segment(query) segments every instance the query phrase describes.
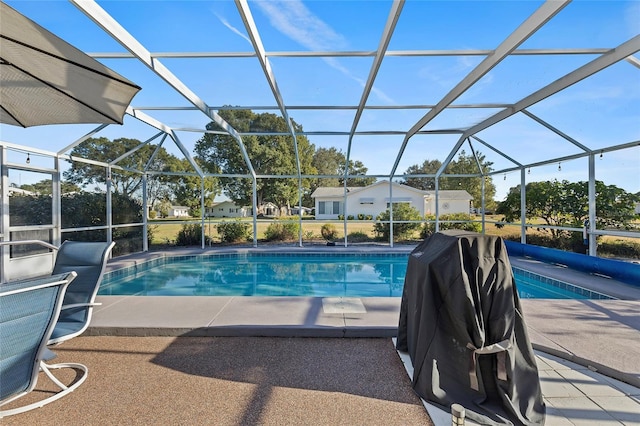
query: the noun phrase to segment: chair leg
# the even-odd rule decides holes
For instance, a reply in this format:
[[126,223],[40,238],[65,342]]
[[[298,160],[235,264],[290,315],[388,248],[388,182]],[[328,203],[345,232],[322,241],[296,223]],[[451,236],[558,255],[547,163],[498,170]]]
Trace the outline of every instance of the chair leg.
[[[64,363],[47,365],[42,360],[40,363],[40,368],[61,390],[53,395],[44,399],[31,404],[3,411],[0,411],[0,418],[24,412],[41,407],[59,399],[77,388],[87,379],[88,369],[85,365],[76,363]],[[62,368],[70,368],[82,371],[82,375],[72,385],[68,386],[64,385],[60,380],[56,378],[50,370],[55,369],[60,369]]]

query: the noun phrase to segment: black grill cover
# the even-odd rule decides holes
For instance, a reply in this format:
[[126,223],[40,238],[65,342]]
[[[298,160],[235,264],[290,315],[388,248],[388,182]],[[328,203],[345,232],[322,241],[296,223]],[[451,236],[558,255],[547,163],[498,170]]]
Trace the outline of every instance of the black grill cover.
[[401,305],[397,343],[397,350],[409,353],[414,368],[412,386],[419,396],[448,410],[453,402],[465,406],[468,418],[483,424],[512,424],[535,425],[544,424],[545,411],[534,353],[527,334],[513,275],[505,246],[501,238],[455,230],[433,234],[414,249],[409,257]]

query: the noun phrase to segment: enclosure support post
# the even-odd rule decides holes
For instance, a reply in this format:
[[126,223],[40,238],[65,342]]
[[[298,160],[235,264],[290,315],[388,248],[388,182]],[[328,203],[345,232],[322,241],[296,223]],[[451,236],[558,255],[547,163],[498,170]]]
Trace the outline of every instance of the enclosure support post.
[[254,174],[252,177],[252,201],[253,223],[253,247],[257,247],[257,179]]
[[201,248],[204,249],[205,247],[205,239],[206,241],[205,234],[206,236],[205,229],[205,178],[203,175],[201,178]]
[[393,200],[392,181],[390,176],[389,185],[390,201],[389,205],[390,205],[389,209],[390,213],[389,218],[390,234],[390,247],[394,247],[394,240],[393,221],[394,205]]
[[520,221],[521,219],[521,243],[526,245],[526,182],[526,178],[524,166],[520,168],[521,174],[521,206],[520,204],[521,212],[521,216]]
[[143,240],[142,242],[143,252],[148,252],[149,248],[148,245],[148,216],[149,210],[148,206],[147,185],[147,180],[148,178],[145,172],[142,177],[142,201],[143,207],[142,205],[143,211]]
[[588,190],[588,210],[589,218],[588,241],[589,245],[588,254],[591,256],[597,256],[597,247],[596,234],[590,231],[596,230],[596,198],[595,175],[595,156],[592,152],[588,158],[589,177]]
[[107,233],[106,238],[108,242],[112,242],[113,223],[112,216],[112,171],[109,165],[106,170],[106,182],[106,211]]
[[436,175],[435,180],[435,232],[439,232],[440,228],[439,219],[439,176]]
[[61,189],[60,172],[60,163],[59,158],[57,155],[54,159],[54,167],[56,171],[52,176],[52,203],[53,213],[52,222],[54,226],[51,243],[56,246],[59,247],[61,243],[62,216],[61,211],[61,197],[62,193]]

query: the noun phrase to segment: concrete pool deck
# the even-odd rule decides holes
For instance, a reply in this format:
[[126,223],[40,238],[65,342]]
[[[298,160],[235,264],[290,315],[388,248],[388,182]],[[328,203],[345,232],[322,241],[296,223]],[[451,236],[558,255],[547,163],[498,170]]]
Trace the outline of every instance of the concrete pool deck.
[[[544,395],[550,407],[556,407],[566,414],[559,414],[553,424],[573,424],[563,422],[576,407],[598,407],[612,416],[613,424],[640,424],[640,331],[640,289],[617,281],[523,258],[511,258],[513,265],[553,278],[618,297],[620,300],[575,300],[521,299],[530,339],[538,354]],[[187,296],[174,297],[154,296],[99,296],[97,301],[103,304],[95,310],[89,335],[166,336],[270,336],[341,337],[392,337],[396,334],[401,298],[375,298],[231,297]],[[130,266],[156,256],[206,254],[209,250],[192,249],[140,254],[113,259],[108,266],[108,270]],[[599,383],[604,383],[605,394],[623,398],[607,400],[622,411],[620,419],[596,399],[609,398],[598,390],[594,396],[584,389],[598,375],[596,371],[604,374]],[[413,247],[388,247],[314,247],[308,250],[354,251],[409,252]],[[291,251],[306,250],[296,247],[268,248],[240,250]],[[609,377],[634,386],[611,385]],[[575,407],[564,406],[570,399],[577,403]],[[596,424],[608,424],[605,420]]]

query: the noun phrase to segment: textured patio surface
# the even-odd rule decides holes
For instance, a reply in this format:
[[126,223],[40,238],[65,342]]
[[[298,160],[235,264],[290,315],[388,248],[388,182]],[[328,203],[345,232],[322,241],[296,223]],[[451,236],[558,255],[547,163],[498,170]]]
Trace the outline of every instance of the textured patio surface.
[[[246,337],[153,337],[89,336],[76,338],[55,348],[58,357],[55,362],[81,362],[89,368],[89,377],[75,392],[40,409],[2,419],[2,425],[334,425],[427,425],[432,424],[420,400],[413,391],[408,377],[390,339],[359,338],[355,339]],[[48,380],[41,374],[37,392],[22,398],[22,403],[43,396]],[[63,377],[70,382],[74,379],[72,374]]]

